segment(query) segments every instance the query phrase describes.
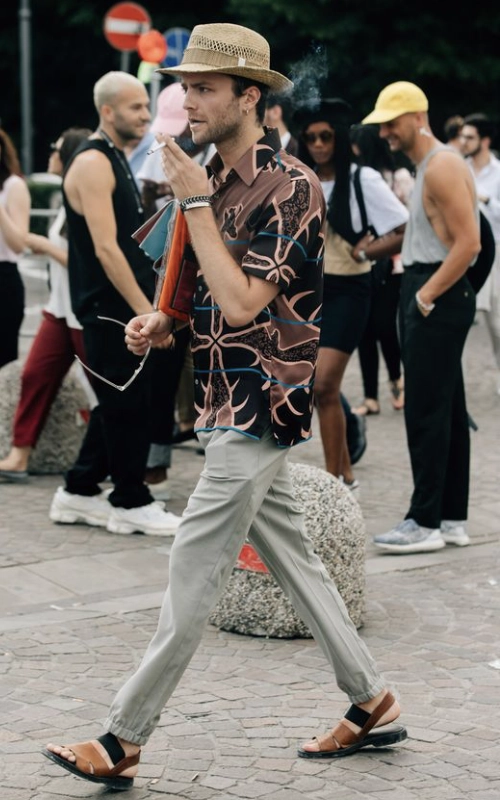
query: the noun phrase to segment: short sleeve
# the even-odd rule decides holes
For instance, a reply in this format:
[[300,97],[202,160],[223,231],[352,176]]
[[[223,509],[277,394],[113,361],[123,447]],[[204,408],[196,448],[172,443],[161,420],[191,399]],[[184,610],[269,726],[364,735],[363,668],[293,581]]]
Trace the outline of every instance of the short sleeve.
[[320,237],[324,215],[324,199],[318,181],[318,186],[301,175],[280,188],[277,193],[270,198],[268,203],[257,209],[254,218],[250,217],[249,222],[254,231],[246,254],[242,260],[242,268],[248,274],[278,284],[282,290],[286,289],[294,279],[300,276],[315,249],[315,243]]
[[[362,189],[368,222],[374,229],[378,236],[383,236],[401,225],[406,224],[409,218],[409,211],[398,198],[379,172],[369,167],[362,167],[360,175]],[[361,223],[359,209],[356,202],[357,216],[352,209],[353,226],[355,230],[361,230]],[[351,208],[354,192],[351,187]]]

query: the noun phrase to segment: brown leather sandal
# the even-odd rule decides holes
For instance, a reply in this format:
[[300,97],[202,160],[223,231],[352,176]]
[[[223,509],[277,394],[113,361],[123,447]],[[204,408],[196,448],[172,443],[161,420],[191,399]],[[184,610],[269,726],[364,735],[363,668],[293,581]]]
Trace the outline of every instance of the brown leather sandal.
[[[92,782],[104,784],[109,788],[116,790],[131,789],[136,772],[133,768],[139,764],[140,756],[140,751],[135,755],[127,757],[121,745],[113,734],[107,733],[96,740],[64,746],[76,756],[76,762],[71,762],[47,749],[42,750],[42,754],[53,762],[79,777]],[[96,747],[98,741],[107,752],[113,764],[113,768],[110,767]]]
[[318,743],[318,750],[312,751],[299,748],[298,753],[299,757],[308,758],[337,758],[347,756],[367,746],[384,747],[400,742],[407,738],[407,732],[404,726],[392,723],[382,726],[375,732],[370,732],[379,720],[395,702],[395,697],[388,691],[378,706],[371,714],[354,705],[349,708],[344,718],[360,727],[360,731],[356,733],[341,722],[331,731],[322,736],[312,738]]

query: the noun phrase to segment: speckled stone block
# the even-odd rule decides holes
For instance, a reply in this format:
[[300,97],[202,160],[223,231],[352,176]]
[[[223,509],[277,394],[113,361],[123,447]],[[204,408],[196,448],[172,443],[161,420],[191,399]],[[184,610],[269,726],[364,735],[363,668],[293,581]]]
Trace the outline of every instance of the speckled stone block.
[[[314,466],[300,463],[290,463],[290,471],[297,498],[304,508],[306,529],[314,544],[315,549],[335,583],[345,603],[352,621],[358,628],[362,626],[365,582],[365,525],[359,504],[345,485],[324,470]],[[248,635],[284,638],[312,638],[307,626],[299,619],[291,604],[273,578],[269,573],[255,572],[235,568],[225,591],[210,617],[210,623],[222,629]]]
[[[70,371],[66,376],[54,401],[36,447],[32,451],[29,463],[29,472],[36,474],[55,474],[63,472],[71,466],[76,459],[85,431],[84,413],[89,411],[89,400],[79,379]],[[6,365],[0,369],[0,457],[4,457],[10,451],[12,439],[12,424],[20,393],[20,381],[23,362],[19,359]]]

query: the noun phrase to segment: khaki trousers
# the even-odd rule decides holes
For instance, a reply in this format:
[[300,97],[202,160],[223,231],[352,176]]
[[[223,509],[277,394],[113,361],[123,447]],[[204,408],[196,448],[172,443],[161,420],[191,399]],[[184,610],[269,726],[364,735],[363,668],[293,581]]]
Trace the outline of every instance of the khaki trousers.
[[232,430],[215,430],[198,436],[205,449],[206,462],[198,483],[189,501],[171,551],[169,567],[169,582],[160,614],[158,627],[136,672],[119,691],[110,709],[105,729],[126,740],[140,745],[145,744],[158,722],[163,709],[187,667],[201,640],[209,615],[224,590],[242,546],[247,538],[293,603],[334,670],[338,685],[354,703],[364,702],[380,692],[385,686],[366,647],[349,618],[344,603],[305,533],[303,513],[295,499],[287,464],[287,448],[278,448],[269,431],[260,441]]

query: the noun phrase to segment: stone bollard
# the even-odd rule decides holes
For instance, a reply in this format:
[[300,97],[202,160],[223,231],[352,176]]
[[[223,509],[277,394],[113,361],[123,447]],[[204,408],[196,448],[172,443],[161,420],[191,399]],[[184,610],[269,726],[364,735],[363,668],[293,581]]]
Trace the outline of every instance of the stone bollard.
[[[74,463],[84,435],[90,407],[87,395],[79,378],[71,370],[66,376],[52,406],[36,447],[32,450],[28,468],[30,473],[41,474],[62,473]],[[0,370],[0,457],[4,457],[10,451],[12,440],[12,424],[20,393],[20,381],[23,362],[19,359],[3,366]]]
[[[362,626],[365,579],[365,526],[360,507],[344,484],[324,470],[314,466],[300,463],[290,463],[290,471],[297,499],[304,507],[306,529],[318,553],[344,601],[352,621],[358,628]],[[295,612],[291,604],[268,571],[261,571],[263,566],[250,545],[245,545],[237,565],[221,598],[211,614],[208,622],[223,630],[250,635],[283,638],[311,638],[311,633]]]

